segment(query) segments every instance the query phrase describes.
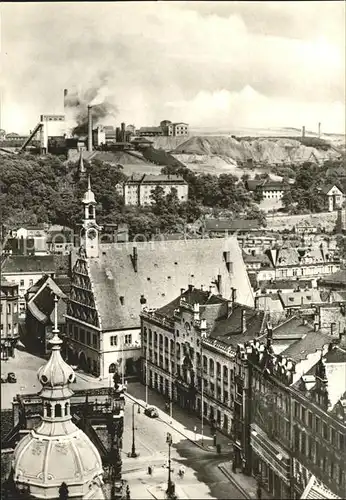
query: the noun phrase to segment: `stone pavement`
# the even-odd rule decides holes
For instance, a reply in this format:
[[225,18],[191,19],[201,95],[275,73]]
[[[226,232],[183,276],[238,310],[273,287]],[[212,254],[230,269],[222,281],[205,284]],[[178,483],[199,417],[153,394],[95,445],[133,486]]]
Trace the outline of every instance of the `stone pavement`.
[[[232,471],[232,460],[219,464],[219,468],[228,478],[232,484],[234,484],[244,496],[245,498],[250,499],[257,499],[257,482],[255,478],[246,475],[239,471],[235,472]],[[271,500],[274,498],[262,488],[262,500]]]
[[[155,406],[158,410],[159,418],[169,426],[173,428],[194,444],[202,449],[216,454],[216,449],[213,443],[213,436],[211,435],[209,425],[205,422],[203,437],[201,433],[201,420],[195,415],[187,414],[186,411],[173,404],[173,419],[171,420],[169,414],[163,410],[165,403],[164,398],[150,389],[149,394],[150,406]],[[142,395],[145,391],[145,387],[141,384],[136,382],[128,385],[126,396],[133,401],[143,407],[147,406]],[[233,450],[233,444],[229,438],[217,431],[216,434],[217,435],[216,442],[221,445],[221,455],[229,457]],[[196,434],[194,430],[195,425],[197,429]]]

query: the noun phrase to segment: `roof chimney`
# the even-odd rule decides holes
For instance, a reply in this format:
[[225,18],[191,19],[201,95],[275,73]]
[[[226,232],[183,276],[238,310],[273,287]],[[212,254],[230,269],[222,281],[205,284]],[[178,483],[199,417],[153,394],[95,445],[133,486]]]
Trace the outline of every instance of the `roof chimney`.
[[194,285],[193,284],[189,284],[188,287],[189,292],[192,292],[194,288]]
[[194,321],[199,321],[200,319],[200,307],[199,303],[197,303],[193,305],[194,317]]
[[222,291],[223,293],[222,286],[222,276],[223,275],[219,274],[217,276],[217,286],[219,294],[222,296]]
[[330,326],[331,332],[331,336],[333,336],[334,337],[336,333],[336,323],[331,323]]
[[133,253],[131,257],[134,270],[136,273],[138,270],[138,258],[137,247],[133,247]]
[[233,304],[236,302],[237,298],[237,292],[236,288],[231,287],[233,288],[231,288],[232,292],[232,300]]
[[241,315],[241,333],[244,334],[245,334],[247,329],[246,318],[246,310],[243,309]]
[[302,126],[302,138],[305,138],[305,126]]
[[122,142],[126,142],[126,135],[125,124],[123,121],[121,124],[121,140]]
[[232,300],[227,300],[227,318],[229,318],[233,312],[233,304]]
[[184,288],[181,288],[180,291],[180,295],[183,295],[184,291]]
[[92,120],[92,107],[89,105],[87,109],[88,109],[88,152],[92,152],[93,143],[92,138],[93,125]]
[[204,338],[206,337],[207,324],[205,319],[201,319],[200,324],[201,337]]

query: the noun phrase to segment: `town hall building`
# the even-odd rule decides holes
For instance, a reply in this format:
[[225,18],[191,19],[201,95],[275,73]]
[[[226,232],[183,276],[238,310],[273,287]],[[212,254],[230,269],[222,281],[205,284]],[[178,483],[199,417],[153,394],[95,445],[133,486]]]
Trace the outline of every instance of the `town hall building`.
[[83,197],[84,215],[81,248],[73,251],[73,271],[71,292],[66,315],[66,352],[69,362],[96,376],[104,378],[116,370],[123,374],[135,373],[139,368],[139,361],[141,354],[140,327],[140,313],[144,307],[152,309],[159,308],[175,299],[179,292],[189,284],[213,290],[227,299],[231,297],[233,288],[237,289],[237,301],[242,305],[253,307],[254,303],[253,294],[240,249],[236,238],[162,241],[99,244],[99,239],[101,228],[96,221],[96,201],[89,182],[87,191]]

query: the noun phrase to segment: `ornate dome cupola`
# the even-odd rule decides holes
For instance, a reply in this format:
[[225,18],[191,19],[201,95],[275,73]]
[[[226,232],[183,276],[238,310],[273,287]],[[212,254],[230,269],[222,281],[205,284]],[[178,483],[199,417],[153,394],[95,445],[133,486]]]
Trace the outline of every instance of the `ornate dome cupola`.
[[49,361],[38,370],[38,379],[42,385],[42,389],[39,394],[43,401],[43,415],[41,423],[19,442],[14,451],[14,481],[18,488],[29,488],[31,496],[35,498],[55,499],[59,498],[59,492],[63,482],[67,485],[69,498],[82,499],[96,498],[104,499],[102,476],[103,472],[101,458],[97,449],[87,436],[72,421],[70,409],[70,399],[73,393],[69,385],[75,380],[75,374],[73,370],[62,358],[60,352],[62,342],[58,335],[57,320],[57,297],[55,297],[55,318],[54,335],[51,341],[52,351]]

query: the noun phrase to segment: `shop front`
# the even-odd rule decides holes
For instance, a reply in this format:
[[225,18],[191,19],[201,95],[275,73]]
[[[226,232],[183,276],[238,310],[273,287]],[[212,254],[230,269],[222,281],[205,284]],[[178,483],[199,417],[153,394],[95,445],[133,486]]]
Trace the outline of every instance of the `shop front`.
[[290,456],[279,444],[275,442],[256,424],[251,424],[251,437],[252,461],[252,474],[259,479],[264,489],[276,499],[286,499],[290,498],[290,488],[291,484],[290,477]]

